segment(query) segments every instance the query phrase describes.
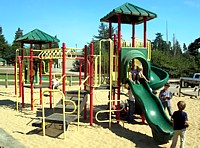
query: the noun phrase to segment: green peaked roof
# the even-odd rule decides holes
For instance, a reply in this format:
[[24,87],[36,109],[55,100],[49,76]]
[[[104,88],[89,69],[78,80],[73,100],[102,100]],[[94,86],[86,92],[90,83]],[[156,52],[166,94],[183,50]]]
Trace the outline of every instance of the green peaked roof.
[[33,44],[41,44],[50,43],[52,42],[53,43],[61,41],[55,37],[53,37],[46,33],[38,29],[35,29],[30,32],[15,40],[15,42],[17,42],[30,43],[32,41]]
[[143,23],[144,19],[143,17],[146,17],[147,19],[147,21],[157,17],[157,14],[154,13],[139,7],[129,3],[126,3],[114,9],[108,14],[99,20],[102,22],[108,22],[110,21],[114,23],[117,23],[118,21],[117,15],[121,15],[121,23],[126,24],[131,24],[133,23],[138,24]]

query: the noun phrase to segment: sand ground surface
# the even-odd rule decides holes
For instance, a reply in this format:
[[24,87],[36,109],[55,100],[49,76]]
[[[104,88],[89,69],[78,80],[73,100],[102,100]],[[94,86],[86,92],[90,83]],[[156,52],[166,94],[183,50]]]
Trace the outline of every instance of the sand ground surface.
[[[171,140],[165,144],[159,145],[153,140],[151,130],[147,123],[142,124],[140,115],[135,115],[136,124],[130,124],[126,122],[121,122],[117,125],[114,121],[110,129],[108,123],[100,123],[95,120],[93,126],[89,126],[89,118],[85,120],[81,117],[80,121],[79,131],[77,131],[77,122],[72,122],[68,127],[66,138],[67,139],[63,140],[63,133],[57,137],[55,135],[60,132],[56,126],[51,129],[47,129],[47,133],[53,135],[53,137],[45,136],[45,137],[38,133],[37,127],[33,127],[32,124],[33,122],[37,121],[36,112],[36,108],[39,107],[39,103],[36,100],[35,105],[36,105],[34,111],[30,111],[30,89],[25,88],[25,98],[26,108],[22,109],[19,104],[19,111],[16,111],[16,98],[13,87],[8,88],[0,88],[0,127],[4,130],[15,139],[17,140],[26,147],[33,148],[53,148],[57,147],[62,148],[90,148],[118,148],[122,147],[131,148],[135,147],[148,148],[159,148],[170,147]],[[196,148],[200,147],[200,103],[200,98],[192,98],[188,96],[174,96],[171,102],[172,107],[173,111],[177,110],[176,103],[181,100],[185,101],[187,105],[185,110],[188,114],[189,121],[190,125],[186,133],[186,137],[185,148]],[[95,112],[103,109],[107,106],[105,101],[100,102],[95,99],[106,100],[108,96],[108,92],[104,91],[97,91],[94,100],[94,108]],[[39,90],[35,89],[34,92],[34,98],[39,98]],[[48,98],[44,105],[49,106]],[[55,94],[56,98],[60,98],[58,94]],[[128,98],[123,95],[122,100]],[[87,106],[89,111],[89,100]],[[21,98],[18,98],[19,102],[21,102]],[[179,146],[179,140],[177,146]],[[0,142],[0,147],[2,146]]]

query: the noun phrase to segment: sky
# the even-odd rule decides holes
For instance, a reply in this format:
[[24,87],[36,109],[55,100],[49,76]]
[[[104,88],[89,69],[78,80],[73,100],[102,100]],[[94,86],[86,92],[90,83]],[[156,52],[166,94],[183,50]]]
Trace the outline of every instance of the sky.
[[[3,34],[8,43],[12,43],[15,37],[15,33],[19,26],[23,31],[23,35],[37,28],[53,36],[57,35],[57,38],[60,39],[60,46],[64,41],[68,47],[79,47],[81,48],[86,44],[91,41],[94,35],[98,35],[98,31],[100,23],[100,19],[106,15],[115,8],[122,5],[127,2],[138,6],[148,10],[157,14],[158,17],[147,22],[147,38],[154,41],[156,33],[160,33],[163,35],[163,39],[166,40],[166,25],[168,29],[168,40],[172,41],[174,35],[181,45],[181,48],[184,42],[187,46],[196,39],[200,37],[199,25],[200,21],[199,17],[200,11],[200,5],[199,0],[1,0],[0,5],[0,25],[3,29]],[[131,25],[122,25],[122,38],[131,42]],[[136,26],[136,37],[143,38],[143,24]],[[113,24],[113,27],[117,27],[117,24]]]

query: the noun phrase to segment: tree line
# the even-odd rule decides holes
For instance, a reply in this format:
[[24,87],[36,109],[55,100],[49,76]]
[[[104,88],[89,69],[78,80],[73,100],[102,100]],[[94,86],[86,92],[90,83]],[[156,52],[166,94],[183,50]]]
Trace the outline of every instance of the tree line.
[[14,39],[12,43],[10,44],[7,42],[3,34],[3,30],[1,26],[0,27],[0,58],[2,58],[6,60],[7,62],[7,64],[14,64],[15,60],[15,57],[16,49],[20,48],[20,44],[14,42],[14,40],[23,35],[23,31],[19,28],[17,30],[14,36]]
[[[152,42],[152,54],[151,64],[155,66],[159,67],[165,70],[169,73],[171,78],[178,78],[181,76],[191,76],[194,74],[192,73],[200,72],[200,57],[199,53],[200,43],[200,38],[198,38],[192,42],[187,47],[185,43],[181,46],[179,42],[175,37],[175,35],[173,36],[173,40],[171,41],[164,41],[162,33],[156,33],[155,38]],[[14,40],[22,36],[24,31],[19,28],[17,30],[14,35],[14,39],[12,43],[10,44],[7,42],[3,34],[3,30],[1,26],[0,28],[0,58],[2,58],[6,60],[8,64],[13,64],[15,60],[15,52],[17,48],[20,48],[20,44],[14,42]],[[98,54],[99,46],[99,41],[102,39],[108,39],[109,37],[109,28],[106,24],[102,23],[99,26],[98,31],[98,35],[94,35],[92,40],[93,44],[94,42],[95,54]],[[102,50],[102,54],[104,55],[108,55],[108,44],[104,44]],[[74,64],[74,68],[75,66],[77,70],[79,66],[79,64],[77,60]],[[112,37],[114,33],[117,34],[117,31],[112,26]],[[58,44],[54,46],[58,48]],[[36,44],[34,48],[38,48]],[[47,48],[47,46],[43,46],[43,48]],[[109,61],[106,59],[104,59],[104,61]],[[107,57],[108,59],[108,56],[104,56]]]
[[161,33],[156,33],[156,36],[152,43],[152,61],[151,59],[152,64],[165,70],[169,73],[171,78],[177,78],[181,76],[191,76],[195,73],[200,72],[200,65],[199,67],[200,61],[199,49],[200,47],[200,38],[197,38],[194,42],[190,43],[188,48],[184,42],[182,48],[175,36],[173,36],[173,40],[172,42],[168,42],[164,40]]
[[[7,62],[7,64],[12,64],[12,66],[15,62],[16,49],[17,49],[21,48],[21,44],[17,42],[15,42],[16,38],[17,40],[18,38],[23,36],[23,30],[19,28],[16,31],[14,35],[12,43],[10,44],[7,42],[3,34],[3,29],[0,25],[0,58],[2,58],[6,60]],[[24,47],[24,55],[30,55],[29,49],[30,51],[29,47],[25,46]],[[57,48],[59,47],[58,43],[54,43],[50,46],[53,48]],[[48,49],[49,47],[49,45],[48,44],[44,44],[43,46],[42,44],[42,49]],[[33,46],[34,49],[38,49],[40,48],[39,45],[35,44]],[[38,59],[35,59],[34,62],[34,64],[36,64],[38,63]],[[54,60],[55,63],[57,63],[57,60]],[[34,53],[34,55],[36,55],[39,53]],[[25,60],[25,64],[27,62],[26,58]],[[55,37],[57,38],[56,35]],[[46,60],[45,62],[47,62]]]
[[[200,38],[197,38],[194,42],[190,43],[188,47],[187,47],[185,43],[181,46],[179,42],[175,37],[175,35],[173,35],[173,40],[171,41],[166,41],[163,39],[163,35],[161,33],[157,33],[155,34],[155,38],[156,39],[152,40],[152,51],[151,56],[152,54],[151,63],[152,65],[156,66],[165,70],[168,72],[171,78],[178,78],[182,76],[190,76],[190,77],[195,73],[200,72],[200,57],[199,53],[200,43]],[[98,31],[98,35],[94,35],[93,37],[93,41],[95,44],[95,50],[98,51],[98,41],[102,39],[108,38],[109,30],[108,26],[102,23],[100,23]],[[113,27],[112,30],[112,37],[114,33],[117,34],[117,32]],[[107,50],[103,50],[103,54],[107,54]]]

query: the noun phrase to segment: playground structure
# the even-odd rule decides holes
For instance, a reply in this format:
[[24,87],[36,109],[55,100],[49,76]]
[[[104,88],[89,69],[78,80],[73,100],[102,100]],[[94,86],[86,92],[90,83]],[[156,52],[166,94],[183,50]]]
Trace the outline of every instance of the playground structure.
[[[66,133],[66,125],[77,119],[79,124],[79,118],[80,112],[84,109],[84,118],[86,118],[86,110],[87,94],[90,94],[90,105],[89,109],[90,113],[90,125],[93,125],[93,100],[94,92],[97,88],[108,92],[108,99],[102,101],[108,102],[108,109],[97,112],[95,117],[98,122],[108,122],[110,128],[113,121],[120,122],[120,105],[121,101],[120,97],[121,91],[121,86],[126,83],[128,83],[136,99],[136,105],[138,105],[142,111],[148,123],[152,130],[153,138],[157,141],[163,143],[167,142],[172,136],[173,132],[172,124],[171,122],[165,113],[161,103],[157,97],[151,92],[150,88],[156,90],[162,87],[168,80],[168,73],[156,67],[152,66],[150,62],[151,58],[151,43],[147,41],[147,21],[157,17],[156,14],[142,8],[136,6],[126,2],[125,4],[115,9],[101,19],[101,22],[109,22],[109,39],[104,39],[100,41],[99,54],[94,55],[94,47],[92,42],[89,48],[85,45],[84,50],[84,58],[78,59],[84,61],[84,79],[76,91],[66,91],[66,81],[65,77],[66,73],[66,56],[70,51],[74,52],[73,48],[67,48],[64,42],[61,49],[51,49],[51,43],[59,40],[54,38],[48,41],[40,40],[40,41],[32,39],[27,35],[25,35],[16,41],[21,42],[22,48],[24,43],[30,43],[30,56],[26,56],[30,59],[30,75],[32,75],[33,65],[33,58],[38,58],[40,61],[39,71],[40,81],[38,87],[40,89],[40,103],[42,106],[42,121],[43,135],[45,135],[45,122],[50,122],[63,123],[64,138]],[[55,113],[49,117],[45,117],[43,102],[44,97],[47,92],[49,92],[50,104],[50,108],[52,108],[52,92],[59,92],[61,95],[62,115]],[[62,92],[58,90],[54,90],[52,87],[52,59],[63,59],[62,66]],[[144,75],[150,80],[149,84],[145,82],[138,84],[133,84],[128,78],[130,66],[132,70],[138,65],[142,65]],[[24,101],[23,94],[24,90],[23,73],[24,70],[23,65],[23,59],[26,58],[23,54],[23,49],[20,55],[16,55],[16,60],[20,63],[19,68],[20,78],[19,82],[22,99],[22,108]],[[127,42],[121,40],[121,24],[132,24],[132,42]],[[49,60],[49,86],[42,86],[42,60],[47,59]],[[107,70],[102,71],[102,46],[106,43],[108,52],[108,57]],[[135,25],[139,24],[144,23],[144,37],[142,41],[135,38]],[[37,87],[37,86],[33,84],[33,78],[30,76],[31,102],[31,109],[33,109],[34,100],[33,97],[33,89]],[[118,23],[118,34],[113,37],[111,31],[112,23]],[[37,57],[33,56],[33,44],[39,44],[40,49]],[[109,116],[107,120],[99,120],[97,115],[108,112]],[[45,50],[41,50],[42,43],[48,43],[50,48]],[[72,105],[72,111],[66,113],[66,110],[68,103]],[[116,112],[116,117],[114,120],[111,115],[112,112]],[[42,88],[49,88],[49,89],[42,92]],[[17,93],[17,78],[16,80],[16,95]],[[111,109],[114,104],[117,109]],[[16,71],[16,79],[17,77],[17,69]],[[18,67],[16,62],[16,69]],[[89,49],[90,55],[88,52]]]

